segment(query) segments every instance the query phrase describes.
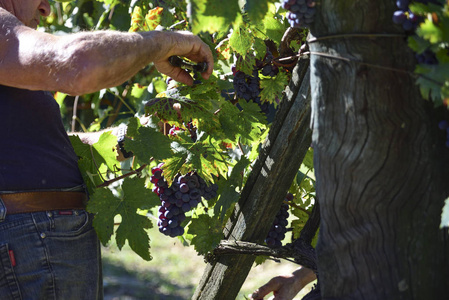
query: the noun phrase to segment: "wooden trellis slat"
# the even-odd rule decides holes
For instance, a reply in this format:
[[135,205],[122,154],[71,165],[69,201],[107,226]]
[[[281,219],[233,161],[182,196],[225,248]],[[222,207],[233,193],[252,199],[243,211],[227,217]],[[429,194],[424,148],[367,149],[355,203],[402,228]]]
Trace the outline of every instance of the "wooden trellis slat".
[[[244,188],[238,203],[224,230],[225,239],[232,241],[245,241],[259,243],[263,241],[302,162],[307,151],[311,144],[310,117],[311,113],[309,80],[310,76],[309,59],[300,59],[293,72],[292,79],[287,89],[269,134]],[[207,265],[202,278],[191,300],[231,300],[236,298],[255,260],[255,255],[231,255],[215,256]]]

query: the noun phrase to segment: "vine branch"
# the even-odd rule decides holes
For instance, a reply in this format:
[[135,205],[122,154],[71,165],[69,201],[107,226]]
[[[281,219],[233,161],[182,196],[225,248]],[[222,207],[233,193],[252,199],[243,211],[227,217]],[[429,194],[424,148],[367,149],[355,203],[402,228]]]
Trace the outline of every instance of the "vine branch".
[[136,174],[140,174],[143,169],[148,165],[146,164],[144,164],[135,170],[130,171],[130,172],[114,178],[113,179],[104,181],[103,183],[97,186],[97,188],[105,187],[115,182],[125,178]]

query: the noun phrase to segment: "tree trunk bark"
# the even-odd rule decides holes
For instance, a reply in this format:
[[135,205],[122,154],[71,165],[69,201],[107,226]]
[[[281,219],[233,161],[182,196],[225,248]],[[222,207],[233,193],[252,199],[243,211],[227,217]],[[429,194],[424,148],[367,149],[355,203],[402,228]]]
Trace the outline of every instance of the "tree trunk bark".
[[443,203],[449,195],[448,171],[449,151],[444,148],[444,137],[437,128],[437,110],[421,98],[413,74],[415,58],[408,46],[402,29],[391,22],[395,1],[356,1],[322,0],[311,32],[312,36],[310,40],[313,143],[317,194],[320,200],[321,224],[317,249],[319,278],[323,299],[447,299],[449,292],[449,252],[447,231],[439,228]]

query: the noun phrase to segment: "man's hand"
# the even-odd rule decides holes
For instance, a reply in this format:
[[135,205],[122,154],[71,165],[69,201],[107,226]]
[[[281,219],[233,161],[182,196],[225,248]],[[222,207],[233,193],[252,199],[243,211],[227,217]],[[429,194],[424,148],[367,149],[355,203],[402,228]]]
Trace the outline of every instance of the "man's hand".
[[167,43],[170,47],[170,51],[163,53],[163,57],[159,57],[154,60],[154,64],[158,71],[172,78],[176,81],[189,85],[193,85],[193,79],[189,73],[182,69],[174,66],[169,63],[169,57],[174,55],[187,58],[192,61],[197,63],[206,62],[208,67],[206,71],[201,74],[204,79],[208,79],[212,73],[214,63],[212,54],[209,47],[197,36],[189,32],[172,32],[167,34]]
[[264,285],[259,288],[250,295],[250,299],[257,300],[261,300],[267,295],[273,291],[273,295],[272,300],[291,300],[309,283],[316,279],[314,272],[309,269],[305,268],[299,268],[294,272],[290,275],[283,275],[277,276],[273,278]]

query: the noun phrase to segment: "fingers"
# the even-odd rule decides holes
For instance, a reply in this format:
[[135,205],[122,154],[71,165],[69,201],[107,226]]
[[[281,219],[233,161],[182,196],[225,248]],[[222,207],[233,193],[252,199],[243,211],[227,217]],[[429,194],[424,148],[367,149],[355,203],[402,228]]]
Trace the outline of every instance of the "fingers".
[[255,291],[253,293],[251,296],[251,299],[256,300],[262,299],[271,292],[275,292],[275,291],[279,290],[280,286],[281,286],[279,281],[277,277],[274,277],[268,282],[264,285],[260,287]]
[[185,57],[193,61],[198,63],[202,62],[206,62],[208,67],[205,72],[201,73],[204,79],[208,79],[213,71],[214,62],[212,53],[208,45],[201,40],[198,36],[194,35],[189,32],[183,31],[178,33],[182,35],[188,39],[191,46],[190,52],[183,55]]
[[163,59],[154,62],[157,69],[168,76],[179,82],[189,85],[193,85],[193,79],[189,73],[181,68],[172,66],[168,61],[168,58],[173,55],[187,58],[192,61],[198,63],[203,62],[207,62],[207,69],[200,75],[207,80],[209,78],[213,71],[214,62],[212,53],[208,45],[202,41],[199,37],[189,32],[166,32],[169,34],[172,46],[170,51],[164,55]]

